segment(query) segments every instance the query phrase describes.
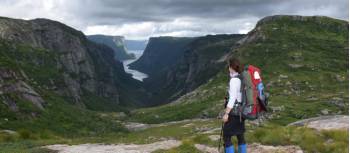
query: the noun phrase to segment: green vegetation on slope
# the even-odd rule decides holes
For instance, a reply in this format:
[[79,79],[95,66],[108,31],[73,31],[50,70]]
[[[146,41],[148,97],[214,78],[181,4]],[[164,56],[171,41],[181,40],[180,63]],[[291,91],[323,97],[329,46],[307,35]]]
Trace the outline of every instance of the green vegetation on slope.
[[[17,93],[12,92],[6,93],[1,93],[0,98],[1,101],[12,100],[16,101],[16,106],[19,110],[11,110],[6,102],[0,102],[0,129],[4,129],[16,131],[21,131],[25,134],[24,139],[35,139],[59,137],[96,136],[109,133],[125,132],[125,129],[117,122],[113,121],[109,118],[100,116],[99,113],[74,106],[68,97],[60,96],[56,93],[56,88],[63,84],[63,78],[60,69],[56,68],[57,56],[52,52],[42,49],[34,48],[27,45],[17,44],[1,40],[0,45],[0,65],[2,69],[10,69],[19,74],[22,70],[28,78],[14,78],[11,80],[4,80],[16,82],[20,80],[24,81],[34,88],[41,96],[45,102],[44,104],[45,110],[38,109],[33,103],[20,97]],[[91,99],[92,94],[86,93],[90,96],[89,100],[96,100],[90,105],[103,101],[102,98],[95,96]]]

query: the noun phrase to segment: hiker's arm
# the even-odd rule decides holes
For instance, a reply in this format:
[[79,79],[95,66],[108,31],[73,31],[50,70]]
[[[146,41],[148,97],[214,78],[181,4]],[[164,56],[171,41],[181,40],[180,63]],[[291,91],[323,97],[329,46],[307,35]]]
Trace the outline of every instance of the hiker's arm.
[[230,112],[234,105],[234,103],[238,97],[238,94],[236,93],[240,92],[240,83],[241,83],[239,79],[233,78],[232,77],[230,81],[229,92],[229,100],[226,107],[225,111],[225,115],[223,117],[223,121],[226,122],[228,121],[228,117]]
[[231,78],[230,82],[229,85],[230,83],[229,92],[229,100],[227,104],[226,111],[230,111],[233,107],[235,102],[237,99],[239,95],[237,94],[240,92],[240,88],[241,82],[238,78]]
[[226,115],[228,115],[230,112],[232,108],[228,107],[226,107],[225,114]]

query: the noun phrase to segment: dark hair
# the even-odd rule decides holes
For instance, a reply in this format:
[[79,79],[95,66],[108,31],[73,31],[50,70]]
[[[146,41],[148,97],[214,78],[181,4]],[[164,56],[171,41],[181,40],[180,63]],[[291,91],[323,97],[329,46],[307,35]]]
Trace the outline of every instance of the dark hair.
[[240,62],[239,59],[235,58],[236,57],[232,57],[230,58],[229,58],[228,62],[228,66],[229,66],[237,72],[240,73],[243,71],[243,67]]

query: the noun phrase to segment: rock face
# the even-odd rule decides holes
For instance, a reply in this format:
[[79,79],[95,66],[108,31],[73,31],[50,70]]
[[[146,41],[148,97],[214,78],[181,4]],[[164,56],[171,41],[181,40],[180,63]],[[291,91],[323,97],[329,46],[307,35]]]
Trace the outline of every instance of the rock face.
[[326,130],[339,129],[348,130],[349,128],[349,116],[341,115],[335,115],[333,116],[323,116],[312,118],[307,119],[299,121],[289,124],[289,126],[305,126],[311,128],[313,128],[319,130]]
[[237,41],[241,39],[245,35],[210,35],[206,36],[197,38],[190,43],[184,48],[183,55],[173,64],[164,69],[156,74],[152,75],[144,80],[146,88],[151,92],[152,96],[151,100],[153,104],[161,104],[169,102],[177,98],[182,95],[192,91],[202,84],[208,81],[212,77],[218,73],[224,66],[226,61],[222,60],[229,51],[235,46]]
[[127,50],[125,44],[125,40],[123,36],[116,36],[98,35],[91,35],[86,37],[88,38],[88,39],[97,43],[103,44],[108,46],[109,47],[114,50],[115,59],[121,61],[135,58],[134,55],[130,54],[127,53]]
[[[13,71],[8,69],[0,68],[0,89],[1,93],[0,95],[8,95],[15,94],[19,96],[21,98],[30,102],[38,108],[42,110],[44,109],[43,106],[45,103],[42,97],[29,85],[25,82],[23,81],[24,77],[19,74]],[[17,112],[19,109],[16,103],[16,100],[12,97],[4,96],[6,99],[3,101],[12,111]]]
[[[75,104],[84,107],[85,105],[83,101],[84,97],[94,95],[106,99],[111,102],[117,104],[123,103],[123,97],[127,97],[122,95],[121,90],[127,91],[126,83],[136,84],[131,77],[131,76],[125,73],[122,63],[113,59],[114,54],[112,49],[104,45],[97,44],[88,40],[83,33],[56,21],[52,21],[47,19],[23,20],[4,18],[0,18],[0,38],[2,45],[0,46],[4,55],[3,60],[18,66],[14,67],[6,63],[1,65],[2,71],[2,79],[6,79],[6,75],[11,74],[10,77],[15,80],[16,75],[21,72],[31,80],[30,85],[24,81],[19,80],[9,88],[1,87],[3,93],[12,92],[21,92],[23,98],[33,102],[41,110],[43,101],[35,90],[39,89],[43,89],[44,84],[41,82],[50,82],[44,85],[49,89],[73,102]],[[42,69],[48,63],[52,64],[46,71]],[[134,100],[124,98],[124,103],[130,103]],[[25,62],[32,63],[30,68],[26,68]],[[40,73],[32,72],[37,68]],[[48,72],[54,72],[55,78]],[[36,89],[29,86],[35,85]]]
[[183,54],[187,45],[194,40],[194,38],[180,37],[152,37],[154,38],[150,38],[146,48],[142,56],[136,61],[130,64],[130,69],[134,69],[144,73],[148,74],[149,77],[155,75],[164,69],[167,68],[175,63]]

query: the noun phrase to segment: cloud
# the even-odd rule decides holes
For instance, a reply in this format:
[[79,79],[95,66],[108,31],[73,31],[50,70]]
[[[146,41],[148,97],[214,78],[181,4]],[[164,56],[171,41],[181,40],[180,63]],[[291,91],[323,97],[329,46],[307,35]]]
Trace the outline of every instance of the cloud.
[[254,28],[256,22],[260,19],[266,16],[280,14],[305,15],[323,15],[341,19],[348,20],[349,9],[348,0],[151,0],[98,0],[27,0],[0,0],[0,15],[10,17],[27,19],[38,18],[48,18],[62,22],[80,30],[87,34],[123,35],[130,39],[145,39],[151,36],[169,35],[172,36],[194,36],[219,33],[245,33]]

